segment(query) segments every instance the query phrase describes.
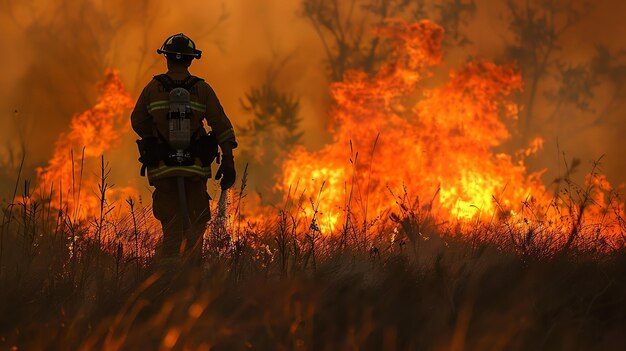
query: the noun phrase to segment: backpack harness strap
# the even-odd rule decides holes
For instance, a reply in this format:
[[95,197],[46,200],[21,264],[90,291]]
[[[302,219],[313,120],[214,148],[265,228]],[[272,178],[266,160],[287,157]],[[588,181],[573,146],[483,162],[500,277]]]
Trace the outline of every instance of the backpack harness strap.
[[[192,151],[199,156],[204,167],[209,167],[210,173],[210,163],[219,156],[217,149],[217,142],[213,140],[214,137],[210,131],[208,135],[199,137],[200,127],[192,133],[191,140],[196,140],[196,145],[192,146]],[[199,82],[204,80],[198,77],[191,75],[182,80],[173,80],[167,73],[153,76],[154,80],[158,81],[167,93],[176,88],[183,88],[189,91]],[[161,160],[170,151],[168,145],[166,138],[156,129],[156,139],[161,141],[160,146],[156,145],[152,148],[152,152],[157,152]],[[168,101],[159,101],[154,103],[147,109],[156,109],[167,108]],[[191,101],[192,109],[202,112],[206,112],[206,106],[195,102]],[[146,174],[147,164],[142,164],[140,173],[143,177]],[[142,148],[143,145],[140,145],[140,153]],[[203,167],[203,172],[207,171]],[[171,167],[175,165],[167,165]]]
[[173,80],[169,75],[165,74],[159,74],[161,75],[156,75],[152,78],[156,80],[163,86],[165,91],[170,91],[178,87],[183,88],[189,91],[193,88],[194,85],[201,81],[204,81],[204,79],[191,75],[186,77],[184,80]]
[[[191,75],[187,76],[184,80],[173,80],[169,75],[165,74],[161,74],[153,76],[153,79],[159,82],[165,91],[169,92],[176,88],[183,88],[189,91],[199,82],[204,80],[204,79]],[[204,106],[197,106],[201,104],[191,101],[192,109],[198,109],[202,110]],[[157,130],[156,132],[159,139],[166,143],[166,140],[162,134]],[[192,138],[193,140],[195,138],[199,131],[201,127],[193,133]],[[161,102],[154,103],[160,106]],[[164,101],[163,103],[168,103]]]

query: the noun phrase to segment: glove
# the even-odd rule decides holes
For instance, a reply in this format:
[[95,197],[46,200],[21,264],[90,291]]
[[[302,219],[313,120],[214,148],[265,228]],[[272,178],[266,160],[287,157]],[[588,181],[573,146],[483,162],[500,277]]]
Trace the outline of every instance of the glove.
[[228,189],[234,185],[236,178],[236,172],[234,164],[234,159],[232,156],[228,156],[224,155],[221,162],[220,166],[217,171],[215,178],[217,180],[221,179],[220,184],[222,190]]

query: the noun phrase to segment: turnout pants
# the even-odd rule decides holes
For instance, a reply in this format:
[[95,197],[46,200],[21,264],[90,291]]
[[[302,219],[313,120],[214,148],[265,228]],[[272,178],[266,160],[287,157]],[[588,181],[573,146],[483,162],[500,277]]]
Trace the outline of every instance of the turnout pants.
[[177,177],[157,180],[153,182],[155,189],[152,195],[153,199],[153,214],[161,223],[163,231],[163,242],[160,255],[163,259],[172,259],[180,257],[184,257],[200,265],[203,243],[203,235],[210,217],[209,203],[210,199],[206,189],[208,180],[197,177],[185,178],[185,185],[187,205],[191,225],[187,230],[183,230],[183,220],[181,214],[178,190]]

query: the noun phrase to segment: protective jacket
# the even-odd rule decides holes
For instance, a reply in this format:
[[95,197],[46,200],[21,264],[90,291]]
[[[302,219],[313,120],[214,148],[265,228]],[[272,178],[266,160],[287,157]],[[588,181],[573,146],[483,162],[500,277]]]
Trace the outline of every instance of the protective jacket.
[[[237,145],[232,124],[226,115],[215,93],[208,83],[200,80],[190,90],[190,95],[192,114],[190,123],[192,132],[197,137],[207,134],[202,121],[207,123],[216,137],[217,141],[220,146],[230,142],[234,149]],[[169,107],[169,91],[159,80],[153,79],[143,90],[131,115],[131,122],[133,130],[143,139],[153,137],[167,139],[169,125],[167,119]],[[162,162],[157,166],[148,166],[148,178],[151,183],[159,179],[173,177],[192,177],[211,178],[211,167],[203,164],[197,159],[194,165],[182,166],[169,166]],[[182,81],[191,75],[186,68],[178,70],[169,70],[167,74],[173,81]]]

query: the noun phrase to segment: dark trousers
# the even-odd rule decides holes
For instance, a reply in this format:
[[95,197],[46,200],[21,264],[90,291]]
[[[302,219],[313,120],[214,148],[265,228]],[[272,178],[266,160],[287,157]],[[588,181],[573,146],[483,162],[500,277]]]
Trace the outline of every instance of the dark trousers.
[[153,214],[161,223],[163,231],[163,242],[160,255],[163,259],[172,259],[180,257],[186,258],[200,265],[203,245],[203,235],[210,217],[209,204],[210,198],[206,189],[206,179],[195,178],[184,178],[187,208],[188,208],[190,224],[188,229],[184,230],[183,216],[181,214],[177,178],[169,178],[158,180],[153,182],[155,189],[152,195],[153,199]]

